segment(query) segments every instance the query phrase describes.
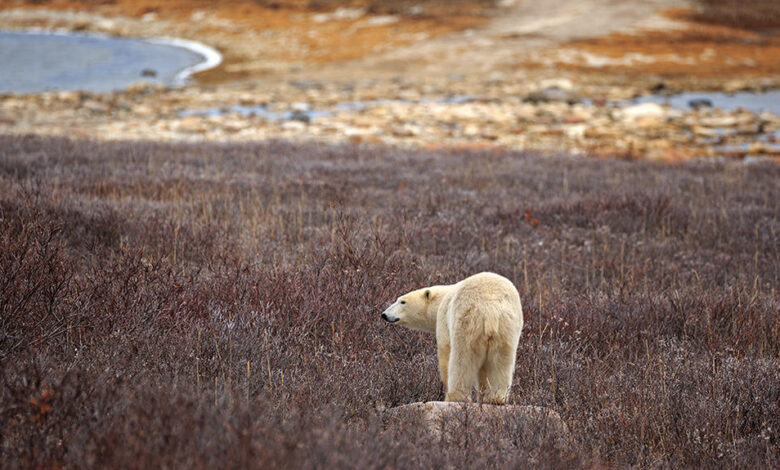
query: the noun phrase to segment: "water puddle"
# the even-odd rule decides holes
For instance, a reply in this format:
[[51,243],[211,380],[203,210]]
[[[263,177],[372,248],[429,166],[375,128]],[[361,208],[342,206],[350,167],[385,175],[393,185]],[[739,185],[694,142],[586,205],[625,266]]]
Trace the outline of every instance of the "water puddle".
[[351,101],[339,103],[326,109],[309,109],[308,104],[304,103],[293,105],[294,109],[282,110],[271,108],[267,105],[248,106],[240,105],[225,107],[188,110],[183,110],[178,113],[179,117],[198,116],[222,116],[232,114],[236,114],[244,116],[255,116],[274,121],[296,120],[306,122],[310,122],[318,118],[331,117],[344,112],[361,112],[374,107],[392,104],[458,104],[467,103],[476,99],[469,95],[454,95],[449,97],[439,98],[426,98],[418,100],[388,99],[364,101]]
[[[469,95],[455,95],[442,98],[425,98],[418,100],[390,99],[365,101],[351,101],[339,103],[327,108],[319,109],[309,109],[306,103],[302,103],[296,109],[286,110],[275,109],[266,105],[248,106],[238,105],[226,107],[199,109],[189,109],[180,111],[178,116],[222,116],[232,114],[247,116],[255,116],[274,121],[297,120],[309,122],[322,117],[331,117],[344,112],[360,112],[374,107],[392,104],[450,104],[454,105],[477,101],[476,97]],[[719,108],[725,111],[731,111],[742,108],[755,113],[767,111],[780,115],[780,90],[761,93],[742,92],[733,94],[718,92],[688,92],[670,96],[652,95],[612,104],[616,106],[625,106],[650,102],[685,110]],[[580,102],[586,106],[592,105],[592,100],[584,99]]]
[[183,110],[178,113],[179,117],[200,116],[221,116],[233,114],[250,117],[260,117],[272,121],[277,121],[296,120],[308,122],[321,117],[329,117],[336,114],[330,110],[293,109],[283,110],[272,109],[265,105],[257,105],[253,106],[241,105],[235,105],[228,107],[211,108],[191,110]]
[[650,102],[685,110],[696,108],[700,109],[707,108],[719,108],[727,111],[731,111],[741,108],[756,113],[768,111],[780,116],[780,90],[759,93],[741,92],[731,94],[720,92],[688,92],[670,96],[651,95],[632,100],[630,104],[637,104]]
[[104,35],[32,31],[0,31],[0,92],[24,94],[55,90],[81,90],[101,93],[122,90],[132,83],[145,82],[174,86],[183,84],[192,73],[214,67],[221,62],[221,57],[217,51],[198,43],[179,39],[153,39],[147,40],[112,37]]
[[773,132],[775,133],[760,135],[748,142],[732,143],[722,143],[718,142],[710,147],[718,153],[734,154],[747,153],[754,145],[760,145],[760,148],[773,152],[780,152],[780,131]]

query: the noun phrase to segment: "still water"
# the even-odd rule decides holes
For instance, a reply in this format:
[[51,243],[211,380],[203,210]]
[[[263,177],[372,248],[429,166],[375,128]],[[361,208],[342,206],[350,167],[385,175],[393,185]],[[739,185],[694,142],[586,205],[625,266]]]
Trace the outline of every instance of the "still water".
[[25,94],[53,90],[82,90],[96,92],[106,92],[120,90],[133,83],[143,81],[171,86],[182,84],[191,70],[208,61],[207,55],[188,48],[159,41],[122,38],[97,35],[0,31],[0,92]]

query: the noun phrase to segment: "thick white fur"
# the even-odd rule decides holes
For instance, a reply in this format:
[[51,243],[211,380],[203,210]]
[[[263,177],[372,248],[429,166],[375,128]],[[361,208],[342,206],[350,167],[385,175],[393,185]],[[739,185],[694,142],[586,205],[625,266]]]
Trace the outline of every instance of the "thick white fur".
[[522,308],[518,292],[511,281],[497,274],[485,272],[467,278],[453,285],[434,286],[413,291],[400,297],[381,315],[387,321],[412,328],[436,333],[440,374],[446,389],[445,401],[469,401],[474,384],[478,384],[480,401],[499,404],[506,403],[515,365],[516,352],[523,324]]

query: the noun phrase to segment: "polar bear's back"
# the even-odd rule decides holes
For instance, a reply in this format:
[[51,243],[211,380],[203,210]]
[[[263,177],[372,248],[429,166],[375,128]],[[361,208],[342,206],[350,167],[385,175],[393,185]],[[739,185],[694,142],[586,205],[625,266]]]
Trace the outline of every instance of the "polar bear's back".
[[494,273],[485,272],[471,276],[456,284],[452,294],[447,314],[447,321],[451,336],[468,336],[472,341],[478,338],[493,339],[500,337],[511,340],[519,337],[523,322],[522,308],[518,292],[512,282],[502,276]]

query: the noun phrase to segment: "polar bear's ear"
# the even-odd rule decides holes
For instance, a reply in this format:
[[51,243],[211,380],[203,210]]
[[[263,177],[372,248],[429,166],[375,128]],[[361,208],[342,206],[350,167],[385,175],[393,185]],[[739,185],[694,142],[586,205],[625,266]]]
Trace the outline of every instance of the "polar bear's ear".
[[430,295],[431,293],[430,289],[426,289],[425,293],[424,294],[426,299],[430,299]]

